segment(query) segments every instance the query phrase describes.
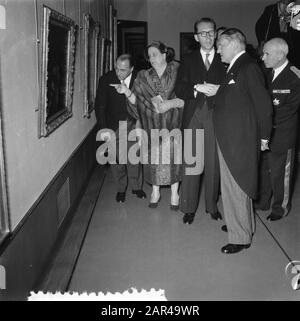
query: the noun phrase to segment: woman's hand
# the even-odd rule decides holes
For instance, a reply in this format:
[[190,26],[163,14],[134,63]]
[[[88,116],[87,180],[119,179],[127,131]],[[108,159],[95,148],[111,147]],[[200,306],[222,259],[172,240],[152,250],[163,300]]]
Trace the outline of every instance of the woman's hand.
[[168,110],[172,108],[171,101],[169,100],[165,100],[159,103],[158,104],[156,109],[158,113],[164,113],[168,111]]

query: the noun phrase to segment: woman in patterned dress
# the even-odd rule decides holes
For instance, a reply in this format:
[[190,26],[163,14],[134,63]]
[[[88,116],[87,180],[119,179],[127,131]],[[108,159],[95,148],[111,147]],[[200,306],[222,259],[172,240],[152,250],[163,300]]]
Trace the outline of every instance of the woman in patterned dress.
[[[157,207],[160,197],[160,186],[165,185],[171,185],[171,202],[170,208],[176,211],[179,207],[179,197],[178,190],[181,173],[181,161],[177,157],[181,151],[181,133],[180,131],[184,101],[176,97],[174,90],[179,64],[174,61],[174,50],[160,42],[153,42],[145,48],[145,55],[151,64],[151,68],[147,70],[143,70],[139,72],[133,86],[132,91],[123,85],[117,88],[117,92],[125,94],[128,100],[128,108],[131,115],[136,118],[142,129],[147,133],[148,141],[147,152],[160,158],[154,163],[148,162],[144,167],[144,177],[146,181],[152,185],[152,192],[150,200],[149,207],[153,208]],[[166,129],[170,132],[176,130],[171,133],[170,140],[161,137],[156,143],[151,140],[151,131]],[[177,133],[173,136],[172,137],[172,133]]]

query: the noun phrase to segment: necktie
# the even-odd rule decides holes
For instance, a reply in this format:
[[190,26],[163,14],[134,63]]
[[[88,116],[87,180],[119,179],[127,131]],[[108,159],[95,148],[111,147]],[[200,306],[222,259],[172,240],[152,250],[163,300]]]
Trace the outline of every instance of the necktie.
[[208,58],[210,54],[211,53],[206,53],[206,58],[204,63],[207,70],[209,70],[210,66],[210,63]]
[[271,82],[273,82],[275,73],[275,71],[276,70],[272,69],[271,76]]

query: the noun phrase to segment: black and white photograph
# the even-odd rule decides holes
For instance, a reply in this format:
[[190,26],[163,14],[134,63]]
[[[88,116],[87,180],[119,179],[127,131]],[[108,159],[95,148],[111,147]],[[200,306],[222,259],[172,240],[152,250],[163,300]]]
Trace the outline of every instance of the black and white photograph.
[[[300,0],[4,0],[0,0],[0,301],[77,301],[76,305],[68,309],[68,318],[84,313],[86,320],[117,318],[122,319],[204,317],[204,313],[214,311],[208,301],[236,302],[241,301],[300,301],[300,70]],[[50,318],[59,318],[58,308],[44,310]],[[93,305],[83,306],[78,301],[93,301]],[[219,314],[225,315],[225,309],[218,309]]]

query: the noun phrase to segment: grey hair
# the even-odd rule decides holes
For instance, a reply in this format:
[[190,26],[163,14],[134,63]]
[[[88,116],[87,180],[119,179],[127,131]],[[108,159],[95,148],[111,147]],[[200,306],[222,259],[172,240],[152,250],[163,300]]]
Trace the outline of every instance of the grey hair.
[[245,36],[243,32],[236,28],[229,28],[222,32],[221,36],[224,37],[230,41],[234,41],[238,43],[241,47],[245,49],[247,44],[246,36]]

